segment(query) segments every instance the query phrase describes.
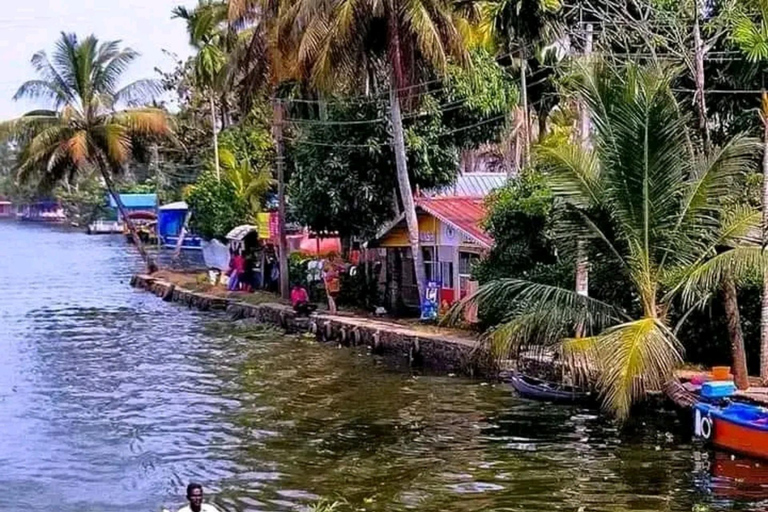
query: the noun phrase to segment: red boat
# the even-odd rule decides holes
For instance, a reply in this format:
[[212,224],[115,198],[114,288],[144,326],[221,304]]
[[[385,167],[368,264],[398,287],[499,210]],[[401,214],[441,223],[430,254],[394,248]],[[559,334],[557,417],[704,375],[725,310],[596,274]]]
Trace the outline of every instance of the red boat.
[[700,402],[695,405],[694,431],[697,436],[711,443],[717,447],[752,457],[768,460],[768,409],[759,406],[743,403],[732,403],[722,406]]

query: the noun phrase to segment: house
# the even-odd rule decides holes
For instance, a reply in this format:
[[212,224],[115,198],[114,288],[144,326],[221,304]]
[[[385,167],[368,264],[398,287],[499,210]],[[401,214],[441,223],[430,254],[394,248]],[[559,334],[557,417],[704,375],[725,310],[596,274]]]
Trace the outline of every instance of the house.
[[[485,198],[491,191],[503,185],[507,180],[506,176],[494,173],[474,173],[459,176],[455,184],[440,190],[429,191],[415,198],[419,226],[420,242],[427,280],[439,283],[441,305],[450,304],[466,296],[471,278],[472,267],[493,245],[493,239],[481,228],[486,215]],[[419,308],[419,298],[416,283],[413,259],[404,215],[401,215],[381,229],[374,240],[369,242],[368,247],[379,249],[381,256],[386,260],[385,294],[389,308],[395,310]]]
[[0,199],[0,218],[10,218],[14,216],[13,204],[9,201],[4,200]]
[[[128,215],[139,214],[143,213],[156,215],[157,205],[157,194],[119,194],[120,199]],[[109,201],[110,208],[117,210],[117,206],[114,198],[110,194]],[[122,221],[121,215],[119,211],[117,211],[117,220],[120,222]]]
[[66,221],[66,215],[60,203],[54,200],[41,200],[36,202],[23,205],[17,213],[18,218],[24,221],[59,223]]

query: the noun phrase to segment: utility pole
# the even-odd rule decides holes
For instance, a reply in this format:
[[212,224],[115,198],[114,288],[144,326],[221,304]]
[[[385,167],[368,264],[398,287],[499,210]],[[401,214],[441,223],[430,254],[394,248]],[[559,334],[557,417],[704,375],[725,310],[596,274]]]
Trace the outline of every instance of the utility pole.
[[215,168],[217,180],[219,183],[221,180],[220,167],[218,142],[217,123],[215,104],[213,91],[212,89],[210,95],[209,101],[210,100],[211,117],[213,137],[214,150]]
[[286,235],[286,209],[284,159],[283,128],[283,106],[279,98],[275,97],[273,101],[273,134],[276,151],[276,170],[278,185],[278,230],[279,234],[278,247],[279,276],[280,292],[283,299],[288,299],[290,294],[289,285],[288,251]]

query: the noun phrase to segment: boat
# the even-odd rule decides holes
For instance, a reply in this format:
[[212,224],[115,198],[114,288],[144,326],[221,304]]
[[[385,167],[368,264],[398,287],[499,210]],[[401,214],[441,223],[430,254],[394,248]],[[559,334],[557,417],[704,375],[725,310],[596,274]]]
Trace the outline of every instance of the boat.
[[748,403],[723,401],[716,403],[702,401],[694,405],[694,432],[697,437],[719,448],[755,458],[768,459],[768,408]]
[[585,404],[594,401],[594,394],[586,390],[579,388],[547,381],[524,375],[518,372],[512,372],[508,378],[511,385],[517,392],[522,397],[551,402],[558,403]]
[[91,235],[106,234],[118,234],[123,233],[123,226],[119,221],[101,220],[96,220],[96,221],[88,225],[87,234]]

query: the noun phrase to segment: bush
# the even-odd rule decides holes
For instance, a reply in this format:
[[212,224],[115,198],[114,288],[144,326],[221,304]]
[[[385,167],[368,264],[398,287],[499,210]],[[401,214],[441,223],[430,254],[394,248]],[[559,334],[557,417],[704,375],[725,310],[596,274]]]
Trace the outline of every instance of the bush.
[[192,214],[190,226],[194,232],[203,237],[209,239],[217,238],[223,239],[230,230],[244,222],[248,215],[248,205],[238,194],[232,183],[225,179],[219,181],[213,171],[207,171],[200,176],[194,186],[189,189],[186,199]]

